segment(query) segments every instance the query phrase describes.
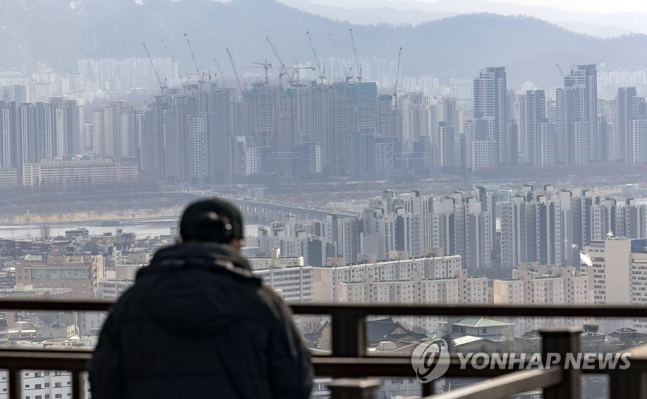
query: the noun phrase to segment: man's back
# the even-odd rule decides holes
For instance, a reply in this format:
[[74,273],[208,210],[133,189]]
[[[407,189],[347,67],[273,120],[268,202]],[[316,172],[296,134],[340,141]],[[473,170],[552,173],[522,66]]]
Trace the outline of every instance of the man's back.
[[217,245],[191,244],[172,247],[159,251],[150,266],[140,270],[134,287],[125,293],[116,305],[105,324],[90,370],[93,399],[114,398],[176,398],[181,397],[204,398],[308,398],[311,388],[310,356],[283,303],[274,292],[252,276],[246,261],[224,246]]

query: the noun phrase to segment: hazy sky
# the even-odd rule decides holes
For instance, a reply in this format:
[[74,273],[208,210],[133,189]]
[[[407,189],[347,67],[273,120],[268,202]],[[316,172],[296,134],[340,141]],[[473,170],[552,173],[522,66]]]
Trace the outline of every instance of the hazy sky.
[[[604,13],[635,11],[647,12],[647,3],[643,0],[504,0],[493,0],[499,2],[520,4],[527,5],[536,5],[554,7],[574,11],[588,11]],[[422,1],[433,2],[429,0]]]
[[[647,12],[647,1],[643,0],[488,0],[506,3],[510,3],[533,6],[545,6],[558,8],[571,11],[586,11],[602,13],[627,12],[636,11],[643,12]],[[368,0],[360,0],[356,2],[352,0],[314,0],[309,1],[319,4],[336,5],[346,6],[364,3]],[[412,0],[432,3],[437,0]],[[392,1],[407,1],[405,0],[389,0]]]

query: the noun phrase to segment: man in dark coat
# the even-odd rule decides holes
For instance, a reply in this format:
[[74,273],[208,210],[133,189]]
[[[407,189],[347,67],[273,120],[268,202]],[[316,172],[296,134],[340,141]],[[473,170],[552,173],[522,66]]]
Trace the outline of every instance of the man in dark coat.
[[181,242],[174,246],[162,249],[156,253],[150,265],[137,272],[135,284],[121,296],[110,312],[103,327],[90,367],[89,375],[92,399],[201,398],[240,399],[307,399],[312,389],[312,370],[310,354],[292,320],[290,312],[278,295],[253,274],[247,261],[239,255],[244,242],[242,218],[237,208],[223,200],[211,199],[193,203],[186,209],[180,224]]

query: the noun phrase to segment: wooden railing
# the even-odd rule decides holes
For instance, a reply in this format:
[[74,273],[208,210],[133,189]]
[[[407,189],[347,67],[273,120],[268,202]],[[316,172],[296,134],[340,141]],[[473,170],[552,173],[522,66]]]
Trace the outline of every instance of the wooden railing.
[[[633,318],[647,318],[647,307],[639,306],[531,306],[453,305],[415,305],[291,304],[292,312],[299,315],[330,315],[332,320],[331,356],[315,356],[313,362],[316,375],[334,378],[329,386],[333,399],[377,398],[379,383],[371,377],[416,377],[409,357],[388,357],[368,356],[366,349],[366,317],[381,315],[414,316],[475,316],[530,317]],[[561,353],[562,362],[547,369],[526,369],[527,363],[519,362],[511,369],[502,369],[462,367],[458,358],[454,356],[447,360],[448,370],[444,377],[482,377],[490,380],[433,397],[439,399],[500,399],[533,389],[541,388],[545,399],[580,399],[582,373],[609,374],[611,399],[619,399],[647,397],[647,345],[629,350],[631,366],[626,370],[607,370],[598,363],[592,369],[578,370],[562,366],[567,353],[579,353],[579,329],[542,330],[542,359],[549,353]],[[72,399],[80,399],[84,397],[83,376],[91,356],[91,351],[0,350],[0,369],[9,370],[9,398],[21,399],[21,370],[59,370],[72,372]],[[16,299],[0,299],[0,310],[57,311],[107,311],[112,303],[107,301],[46,300]],[[422,384],[423,396],[432,396],[433,382]]]

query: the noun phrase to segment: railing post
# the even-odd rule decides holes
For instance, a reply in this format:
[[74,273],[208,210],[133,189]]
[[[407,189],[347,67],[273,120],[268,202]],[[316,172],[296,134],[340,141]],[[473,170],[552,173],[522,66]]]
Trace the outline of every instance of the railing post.
[[565,367],[567,355],[574,356],[575,360],[580,352],[580,337],[582,330],[579,328],[567,328],[565,329],[544,329],[540,331],[542,338],[542,359],[545,363],[548,358],[549,354],[559,355],[559,362],[552,367],[561,367],[563,374],[562,383],[554,387],[544,389],[543,394],[543,399],[580,399],[581,393],[581,371],[572,367],[567,368]]
[[630,368],[626,370],[615,369],[610,371],[610,399],[641,398],[647,397],[647,379],[644,371],[638,370],[632,370]]
[[336,310],[332,314],[332,356],[337,357],[364,357],[366,350],[366,317],[362,314],[348,311]]
[[431,380],[433,381],[426,382],[421,384],[422,388],[422,398],[434,395],[435,385],[435,380]]
[[8,369],[9,379],[9,399],[22,399],[22,371],[17,369]]
[[85,399],[84,378],[84,372],[80,371],[72,371],[72,399]]
[[328,388],[331,392],[331,399],[377,399],[378,397],[379,380],[373,379],[338,379],[332,381],[328,386]]

